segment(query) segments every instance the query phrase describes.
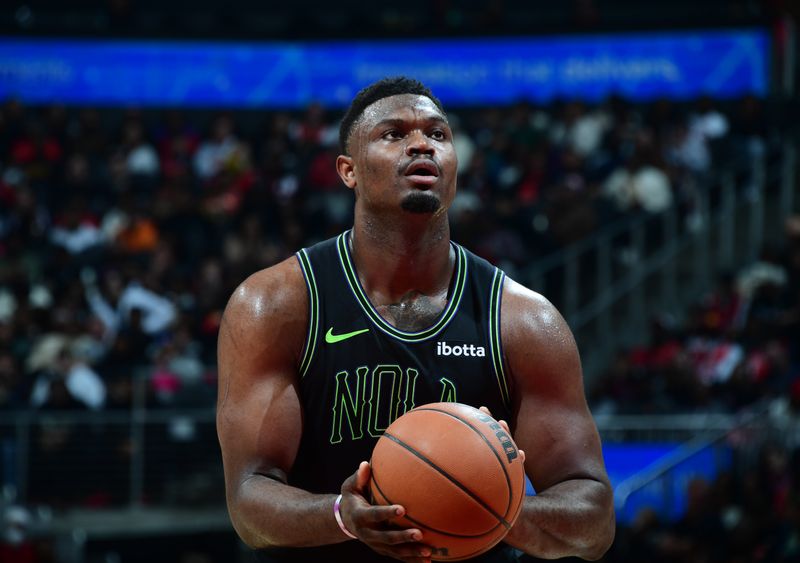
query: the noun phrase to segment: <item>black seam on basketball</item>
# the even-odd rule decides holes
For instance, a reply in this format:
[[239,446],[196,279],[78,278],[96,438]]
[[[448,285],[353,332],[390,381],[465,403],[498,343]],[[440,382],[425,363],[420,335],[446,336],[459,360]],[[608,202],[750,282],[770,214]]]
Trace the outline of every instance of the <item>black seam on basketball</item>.
[[[458,534],[438,529],[414,518],[410,516],[406,513],[403,517],[422,528],[434,532],[450,537],[472,539],[478,538],[490,533],[498,528],[501,524],[499,523],[485,532],[481,532],[480,534],[472,535]],[[400,504],[390,500],[380,486],[375,478],[373,472],[371,479],[383,498],[387,501],[388,504]]]
[[428,411],[441,413],[451,417],[466,425],[482,438],[487,444],[499,462],[506,478],[508,493],[508,505],[506,509],[506,515],[511,508],[513,500],[513,490],[510,476],[507,471],[502,459],[492,444],[486,436],[472,424],[458,416],[445,410],[421,406],[408,412],[410,413],[418,411]]
[[508,529],[512,526],[505,520],[504,516],[500,515],[486,503],[461,483],[448,474],[440,467],[421,453],[398,438],[384,431],[383,437],[386,437],[407,450],[434,469],[454,484],[463,491],[471,498],[497,519],[502,525]]

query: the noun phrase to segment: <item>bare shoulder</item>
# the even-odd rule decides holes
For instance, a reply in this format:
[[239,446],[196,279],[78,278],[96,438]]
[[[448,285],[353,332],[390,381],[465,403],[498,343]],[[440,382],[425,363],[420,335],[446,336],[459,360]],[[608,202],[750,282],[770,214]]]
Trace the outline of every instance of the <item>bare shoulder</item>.
[[306,284],[299,263],[295,257],[291,257],[273,266],[262,270],[251,275],[236,288],[231,296],[225,311],[224,321],[238,320],[240,321],[251,320],[256,323],[265,318],[275,319],[287,315],[302,315],[304,309],[307,313],[308,303]]
[[554,377],[563,382],[581,380],[582,374],[577,347],[572,332],[563,317],[554,305],[542,295],[507,277],[503,289],[501,313],[501,330],[504,354],[514,377],[516,384],[524,387],[546,383],[550,385],[555,384]]
[[218,357],[221,369],[223,364],[239,366],[245,362],[262,366],[287,367],[298,363],[308,328],[308,296],[306,282],[296,257],[291,257],[278,264],[252,274],[235,289],[228,302],[221,324],[218,347]]
[[503,288],[501,313],[503,329],[512,340],[523,336],[526,340],[535,337],[550,344],[556,344],[564,338],[571,340],[571,333],[563,317],[552,303],[542,295],[507,277]]

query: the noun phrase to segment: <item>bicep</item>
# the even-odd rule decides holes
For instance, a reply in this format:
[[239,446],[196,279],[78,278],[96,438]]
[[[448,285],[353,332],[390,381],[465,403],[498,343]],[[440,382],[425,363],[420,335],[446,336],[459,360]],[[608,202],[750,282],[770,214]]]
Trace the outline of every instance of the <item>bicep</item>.
[[534,487],[540,491],[558,483],[573,479],[591,479],[602,481],[606,480],[598,432],[585,399],[580,358],[572,333],[561,316],[549,302],[529,291],[518,288],[504,295],[503,325],[506,360],[512,373],[514,388],[514,438],[520,448],[526,451],[526,471]]
[[558,400],[554,400],[543,397],[529,396],[521,400],[519,408],[516,412],[516,426],[514,437],[519,447],[526,452],[526,472],[537,492],[546,489],[558,483],[574,479],[588,479],[604,481],[605,477],[599,438],[593,421],[587,409]]
[[220,381],[228,382],[227,389],[220,390],[224,395],[219,404],[217,414],[217,428],[226,470],[244,477],[254,473],[269,473],[276,468],[287,474],[291,468],[298,449],[302,427],[302,418],[299,398],[293,375],[274,368],[245,366],[248,362],[236,357],[224,358],[229,353],[222,350],[224,344],[220,342],[220,359],[219,363]]
[[299,447],[302,428],[302,413],[297,385],[296,361],[297,351],[296,342],[302,332],[302,303],[296,303],[282,295],[274,295],[264,288],[255,289],[244,284],[233,295],[224,315],[218,339],[218,361],[219,383],[217,413],[217,428],[229,491],[233,492],[246,478],[258,473],[272,476],[289,473]]

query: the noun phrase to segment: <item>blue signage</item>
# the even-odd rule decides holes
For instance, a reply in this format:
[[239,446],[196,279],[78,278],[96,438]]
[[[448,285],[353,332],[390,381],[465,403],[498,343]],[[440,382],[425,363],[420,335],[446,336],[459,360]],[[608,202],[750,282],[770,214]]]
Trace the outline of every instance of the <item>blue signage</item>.
[[50,40],[0,38],[0,99],[15,97],[32,104],[59,102],[70,105],[113,105],[264,108],[300,108],[316,100],[329,107],[344,107],[359,89],[378,78],[395,75],[408,75],[423,80],[447,106],[506,104],[524,99],[542,103],[557,98],[578,98],[595,102],[615,93],[636,101],[664,97],[685,99],[705,94],[725,99],[746,94],[763,95],[767,93],[769,37],[761,30],[741,30],[584,36],[564,36],[515,39],[407,40],[380,41],[236,43],[172,41]]
[[[703,449],[676,465],[668,472],[637,490],[627,498],[627,502],[617,510],[617,521],[629,525],[639,512],[644,509],[652,509],[665,520],[671,521],[680,518],[686,510],[688,489],[692,480],[700,478],[712,484],[720,471],[729,468],[732,463],[732,452],[728,446],[720,445]],[[608,475],[615,490],[628,479],[646,470],[673,453],[682,446],[677,443],[627,443],[623,444],[604,444],[603,451]]]
[[[710,484],[715,480],[719,472],[731,468],[733,451],[727,446],[714,446],[703,449],[674,466],[667,472],[636,490],[626,498],[624,503],[619,503],[618,487],[622,484],[646,471],[682,448],[680,443],[633,443],[603,443],[603,454],[608,476],[614,490],[617,507],[616,518],[618,523],[629,525],[643,509],[653,509],[664,521],[673,521],[678,519],[684,514],[687,507],[687,494],[691,482],[696,479],[701,479]],[[526,476],[526,495],[536,495],[536,493],[530,481]]]

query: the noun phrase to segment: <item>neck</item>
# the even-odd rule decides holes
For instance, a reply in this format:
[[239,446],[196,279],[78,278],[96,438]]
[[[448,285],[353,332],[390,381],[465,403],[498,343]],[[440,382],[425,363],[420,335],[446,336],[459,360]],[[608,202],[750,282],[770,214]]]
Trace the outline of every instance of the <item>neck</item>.
[[406,217],[401,225],[357,213],[350,241],[353,259],[362,284],[376,306],[385,303],[395,303],[412,292],[430,296],[446,293],[452,273],[455,255],[451,251],[449,225],[446,212],[434,216]]

